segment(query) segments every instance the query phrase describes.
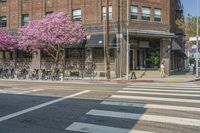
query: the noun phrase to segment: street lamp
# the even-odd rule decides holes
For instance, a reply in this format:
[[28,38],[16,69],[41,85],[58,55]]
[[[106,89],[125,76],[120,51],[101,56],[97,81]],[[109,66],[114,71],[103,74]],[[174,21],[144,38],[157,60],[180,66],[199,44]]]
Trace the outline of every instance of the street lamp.
[[199,28],[198,30],[199,26],[199,19],[198,21],[199,15],[199,9],[198,11],[199,5],[198,7],[199,3],[199,0],[197,0],[197,24],[196,37],[196,77],[199,77],[199,73],[198,66],[199,62],[198,64],[199,57],[199,53],[198,49],[199,47],[198,48],[199,34]]
[[127,0],[127,48],[126,49],[127,59],[126,64],[127,62],[126,66],[127,64],[126,73],[126,78],[128,81],[129,77],[129,31],[128,27],[129,23],[129,0]]

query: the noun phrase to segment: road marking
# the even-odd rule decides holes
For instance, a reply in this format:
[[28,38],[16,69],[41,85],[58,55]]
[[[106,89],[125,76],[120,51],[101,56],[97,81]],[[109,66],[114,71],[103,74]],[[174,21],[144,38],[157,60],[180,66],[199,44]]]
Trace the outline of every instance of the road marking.
[[[17,90],[0,90],[0,93],[9,94],[26,94],[34,92],[42,91],[44,89],[36,89],[24,91],[19,90],[15,89]],[[21,92],[20,93],[20,91],[21,91]]]
[[98,125],[94,124],[84,123],[74,122],[74,123],[70,125],[70,126],[65,129],[66,130],[74,131],[77,132],[92,133],[154,133],[152,132],[142,131],[138,130],[134,130],[121,128],[113,127]]
[[154,115],[139,114],[133,113],[116,112],[112,111],[98,110],[91,110],[86,114],[89,115],[105,117],[110,117],[126,119],[130,119],[139,120],[148,121],[164,123],[174,124],[190,126],[200,126],[200,120],[196,119],[181,118],[177,117],[162,116]]
[[190,90],[191,89],[196,90],[200,90],[200,87],[194,86],[196,87],[185,87],[171,86],[127,86],[130,88],[140,88],[149,89],[147,88],[151,89],[155,89],[153,88],[158,89],[171,89],[174,90],[172,89],[183,90]]
[[26,94],[35,92],[42,91],[44,90],[42,89],[35,89],[33,90],[25,91],[17,93],[18,94]]
[[118,91],[118,93],[122,93],[133,94],[143,94],[154,95],[158,95],[173,96],[178,96],[193,97],[200,97],[200,94],[182,94],[178,93],[180,94],[176,93],[165,93],[153,92],[149,92],[135,91]]
[[119,102],[108,101],[104,101],[100,103],[106,105],[120,106],[133,107],[142,108],[151,109],[149,108],[154,109],[158,109],[173,110],[179,111],[196,112],[200,112],[200,108],[193,107],[179,106],[166,105],[152,104],[143,104],[135,103]]
[[6,116],[0,117],[0,122],[2,122],[9,119],[13,118],[26,113],[39,109],[47,106],[53,104],[67,99],[72,98],[76,96],[84,94],[90,92],[90,90],[87,90],[77,93],[67,96],[57,99],[51,101],[38,105],[35,106],[21,111],[19,111],[15,113],[10,114]]
[[169,88],[173,89],[174,86],[174,88],[187,89],[200,89],[200,87],[196,85],[190,85],[192,86],[184,85],[179,86],[181,85],[154,85],[150,84],[152,85],[148,84],[150,85],[135,85],[127,86],[131,88],[134,87],[141,87],[156,88]]
[[196,93],[200,94],[200,89],[199,91],[195,91],[183,90],[172,90],[158,89],[144,89],[140,88],[142,89],[136,88],[123,88],[123,90],[132,90],[145,91],[159,92],[176,92],[181,93],[179,92],[190,93],[195,93],[196,95]]
[[112,95],[111,98],[124,99],[129,99],[144,100],[158,101],[162,101],[175,102],[190,103],[200,103],[200,100],[186,99],[182,99],[178,98],[180,99],[174,98],[166,98],[152,97],[137,96],[132,96],[118,95]]

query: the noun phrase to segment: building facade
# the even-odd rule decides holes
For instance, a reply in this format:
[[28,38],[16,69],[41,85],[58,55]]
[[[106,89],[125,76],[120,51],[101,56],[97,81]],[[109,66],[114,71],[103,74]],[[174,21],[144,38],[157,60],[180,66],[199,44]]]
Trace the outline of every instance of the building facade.
[[[130,47],[129,52],[129,71],[151,71],[153,70],[158,71],[160,64],[160,62],[165,61],[166,71],[168,74],[177,69],[183,67],[184,61],[182,50],[183,39],[183,32],[179,30],[175,24],[175,20],[183,16],[181,1],[179,0],[109,0],[110,40],[110,46],[109,50],[110,54],[110,58],[111,74],[115,77],[123,76],[126,72],[127,34],[127,29],[128,27],[129,43]],[[19,27],[26,25],[29,21],[42,18],[47,14],[54,12],[64,12],[75,21],[81,21],[83,24],[87,32],[87,42],[84,44],[80,44],[76,46],[67,46],[65,52],[66,66],[71,66],[82,63],[93,62],[96,64],[95,70],[98,76],[105,76],[104,49],[105,27],[105,17],[106,15],[105,0],[0,0],[0,26],[3,27],[9,31],[15,33]],[[16,65],[19,59],[27,60],[33,68],[50,68],[51,64],[51,59],[43,51],[39,51],[37,55],[30,55],[29,53],[25,53],[21,51],[16,51],[14,54],[4,53],[2,57],[8,59],[6,60],[14,59]],[[129,9],[127,14],[127,7]],[[128,22],[127,20],[127,16],[128,14]]]

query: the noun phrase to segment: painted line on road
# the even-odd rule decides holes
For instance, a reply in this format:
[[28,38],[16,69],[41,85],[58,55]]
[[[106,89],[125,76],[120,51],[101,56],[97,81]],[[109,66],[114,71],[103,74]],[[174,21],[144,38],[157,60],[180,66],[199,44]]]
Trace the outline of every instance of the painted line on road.
[[200,97],[200,94],[187,94],[173,93],[164,93],[154,92],[150,92],[136,91],[118,91],[118,93],[131,94],[142,94],[153,95],[157,95],[172,96],[177,96],[192,97]]
[[193,107],[181,106],[164,105],[156,104],[144,104],[136,103],[120,102],[108,101],[105,101],[101,102],[101,104],[106,105],[118,106],[133,107],[141,108],[152,109],[157,109],[172,110],[179,111],[194,112],[200,112],[200,108]]
[[76,96],[84,94],[90,92],[90,90],[87,90],[77,93],[67,96],[57,99],[51,101],[38,105],[32,107],[21,111],[19,111],[15,113],[10,114],[6,116],[0,117],[0,122],[2,122],[9,119],[13,118],[26,113],[39,109],[50,105],[64,100],[75,97]]
[[187,99],[175,98],[166,98],[152,97],[138,96],[133,96],[119,95],[113,95],[109,98],[124,99],[128,99],[143,100],[158,101],[170,102],[174,102],[189,103],[200,103],[200,100]]
[[144,131],[136,130],[128,129],[113,127],[98,125],[94,124],[84,123],[74,122],[74,123],[70,125],[70,126],[65,129],[66,130],[78,132],[91,133],[154,133],[152,132]]
[[196,87],[191,87],[181,86],[183,87],[179,86],[127,86],[130,88],[140,88],[149,89],[147,88],[154,89],[171,89],[184,90],[192,90],[190,89],[196,90],[200,90],[200,87],[194,86]]
[[17,90],[0,90],[0,93],[9,94],[26,94],[40,91],[43,91],[45,89],[37,89],[24,91],[19,92],[21,91],[19,90],[15,89]]
[[171,90],[159,89],[144,89],[140,88],[142,89],[136,88],[123,88],[123,90],[128,90],[132,91],[130,90],[134,91],[138,90],[139,91],[146,91],[159,92],[176,92],[181,93],[179,92],[189,93],[193,93],[198,94],[196,93],[200,94],[200,89],[199,91],[195,90],[197,91],[183,90],[174,90],[176,89]]
[[198,126],[199,128],[200,124],[200,120],[196,119],[192,119],[176,117],[163,116],[155,115],[138,114],[134,113],[115,112],[115,111],[98,110],[91,110],[86,114],[89,115],[105,117],[120,118],[124,119],[128,119],[141,120],[145,121],[158,122],[163,123],[183,125],[190,126]]
[[25,91],[17,93],[18,94],[26,94],[36,92],[43,91],[45,89],[35,89],[33,90]]

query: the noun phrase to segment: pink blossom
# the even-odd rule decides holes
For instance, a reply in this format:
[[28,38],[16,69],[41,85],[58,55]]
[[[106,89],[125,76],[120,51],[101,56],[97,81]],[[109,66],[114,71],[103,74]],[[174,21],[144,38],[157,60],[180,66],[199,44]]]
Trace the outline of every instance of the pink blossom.
[[18,30],[19,36],[19,41],[18,45],[20,49],[28,51],[32,51],[41,48],[45,49],[48,45],[52,45],[56,47],[60,46],[61,47],[65,45],[73,44],[74,45],[78,44],[84,41],[85,39],[85,31],[81,23],[71,21],[66,15],[65,13],[61,12],[59,13],[53,13],[48,15],[41,20],[34,20],[30,22],[27,26],[22,28]]
[[0,51],[10,51],[14,50],[14,46],[16,42],[16,40],[14,36],[10,35],[4,31],[4,30],[0,28]]

